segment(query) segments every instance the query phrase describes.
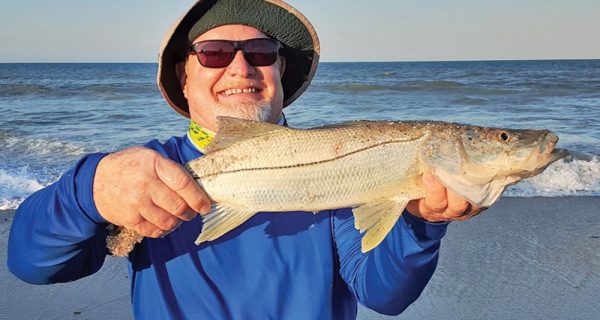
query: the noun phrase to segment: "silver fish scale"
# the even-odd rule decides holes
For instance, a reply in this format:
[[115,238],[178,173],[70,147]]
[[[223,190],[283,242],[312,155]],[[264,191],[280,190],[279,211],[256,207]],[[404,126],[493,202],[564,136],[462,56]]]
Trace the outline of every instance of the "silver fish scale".
[[[327,154],[331,156],[327,160],[322,156],[316,156],[312,153],[323,153],[323,150],[333,150],[328,140],[321,135],[319,142],[314,144],[309,153],[305,150],[289,162],[283,161],[279,163],[294,163],[290,166],[275,166],[269,153],[256,153],[257,145],[253,146],[253,167],[247,166],[243,169],[232,170],[201,178],[203,187],[218,204],[240,206],[257,211],[289,211],[294,210],[315,211],[352,206],[395,195],[404,194],[414,197],[418,191],[416,177],[422,172],[417,163],[417,156],[422,140],[383,143],[378,140],[374,146],[368,147],[364,145],[343,147],[354,151],[339,155],[335,151]],[[238,152],[251,149],[242,142],[234,148],[228,148],[227,151]],[[218,162],[211,161],[208,154],[205,164],[210,165]],[[312,136],[319,136],[313,132]]]
[[[325,161],[370,147],[375,145],[392,141],[402,141],[414,139],[414,131],[402,131],[395,127],[383,124],[378,124],[375,129],[368,131],[362,126],[328,129],[300,130],[283,128],[252,139],[234,144],[224,150],[220,150],[210,155],[217,160],[209,166],[197,166],[193,169],[199,177],[230,171],[252,169],[266,167],[287,167]],[[268,161],[264,158],[268,156]]]

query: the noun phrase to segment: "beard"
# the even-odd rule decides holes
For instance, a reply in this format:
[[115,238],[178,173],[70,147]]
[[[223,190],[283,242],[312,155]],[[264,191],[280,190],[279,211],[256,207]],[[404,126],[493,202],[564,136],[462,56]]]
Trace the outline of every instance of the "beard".
[[220,103],[215,106],[215,116],[226,116],[235,118],[265,122],[269,122],[271,119],[272,107],[270,103],[264,100],[256,101],[246,100],[248,101],[242,101],[234,104],[224,103]]

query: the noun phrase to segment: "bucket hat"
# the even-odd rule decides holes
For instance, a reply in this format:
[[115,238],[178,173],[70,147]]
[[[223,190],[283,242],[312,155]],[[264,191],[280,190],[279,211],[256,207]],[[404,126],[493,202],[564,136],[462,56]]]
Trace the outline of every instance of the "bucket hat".
[[290,5],[280,0],[199,0],[184,15],[180,17],[164,37],[160,50],[157,80],[160,91],[170,106],[176,111],[189,118],[189,107],[186,99],[183,94],[179,79],[176,72],[176,65],[185,60],[187,50],[195,38],[206,31],[219,26],[231,24],[240,24],[250,26],[258,29],[269,36],[279,41],[283,47],[281,53],[286,58],[286,68],[282,78],[282,85],[284,93],[283,107],[287,106],[302,94],[310,83],[316,71],[320,52],[319,40],[313,27],[307,19],[297,10]]

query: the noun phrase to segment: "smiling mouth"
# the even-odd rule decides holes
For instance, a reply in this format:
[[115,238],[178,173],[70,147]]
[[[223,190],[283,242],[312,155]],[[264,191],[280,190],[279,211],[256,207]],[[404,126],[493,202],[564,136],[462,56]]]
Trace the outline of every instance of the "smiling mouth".
[[251,88],[238,88],[228,89],[220,92],[220,94],[224,95],[225,96],[229,96],[237,94],[248,93],[256,93],[260,91],[260,89],[253,87],[249,87]]

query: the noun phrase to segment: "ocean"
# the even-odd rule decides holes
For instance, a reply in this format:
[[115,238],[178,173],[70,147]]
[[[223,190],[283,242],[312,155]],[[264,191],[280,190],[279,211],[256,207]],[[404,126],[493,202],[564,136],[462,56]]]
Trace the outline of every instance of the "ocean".
[[[554,164],[543,173],[509,188],[504,196],[519,197],[544,196],[600,196],[600,60],[546,60],[540,61],[409,62],[337,63],[321,63],[311,86],[297,101],[284,110],[290,126],[304,128],[358,119],[387,120],[441,120],[488,126],[550,129],[560,137],[559,147],[570,149],[572,156]],[[0,209],[14,209],[28,195],[55,181],[84,154],[99,151],[108,152],[143,144],[152,139],[165,140],[174,135],[184,135],[189,122],[170,109],[161,96],[155,83],[157,64],[78,64],[0,64]]]

